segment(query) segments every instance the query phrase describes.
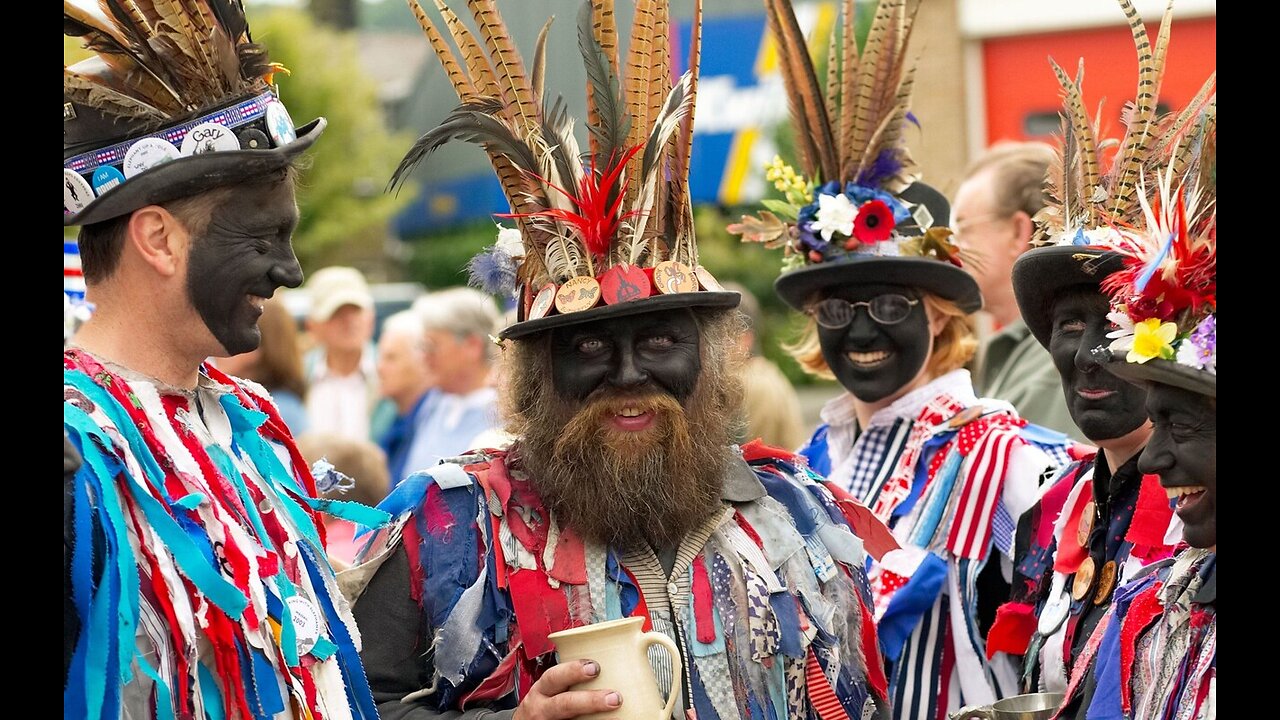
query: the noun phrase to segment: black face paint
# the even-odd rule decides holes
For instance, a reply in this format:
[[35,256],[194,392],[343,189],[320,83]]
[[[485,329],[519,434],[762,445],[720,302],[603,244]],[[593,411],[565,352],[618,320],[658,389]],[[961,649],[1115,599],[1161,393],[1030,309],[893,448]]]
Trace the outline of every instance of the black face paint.
[[1153,424],[1152,436],[1140,456],[1138,465],[1140,472],[1159,475],[1161,485],[1167,489],[1180,489],[1176,510],[1184,525],[1184,537],[1189,544],[1200,549],[1216,546],[1216,402],[1206,396],[1185,389],[1157,383],[1150,386],[1145,405]]
[[226,203],[215,210],[204,236],[192,239],[188,265],[187,284],[190,301],[214,337],[229,356],[257,349],[261,338],[257,323],[261,313],[258,298],[270,298],[278,287],[294,288],[302,284],[303,274],[291,245],[291,237],[298,220],[293,183],[282,181],[269,185],[261,184],[237,188]]
[[[866,306],[856,308],[852,321],[846,328],[831,329],[818,326],[818,335],[824,359],[838,381],[859,400],[870,403],[889,397],[915,379],[927,361],[932,346],[931,335],[925,304],[922,300],[913,306],[905,319],[893,325],[882,325],[871,319]],[[842,286],[828,289],[823,296],[841,298],[851,302],[862,302],[887,293],[901,294],[909,298],[920,298],[921,294],[909,286],[885,285]]]
[[566,398],[584,400],[598,389],[639,390],[649,386],[666,392],[682,403],[693,393],[701,370],[700,332],[692,312],[686,309],[667,312],[639,314],[558,328],[552,331],[551,347],[553,380],[556,391]]
[[1108,345],[1111,341],[1105,335],[1114,328],[1106,316],[1109,310],[1108,301],[1102,294],[1086,286],[1070,291],[1055,302],[1051,316],[1050,353],[1061,380],[1067,406],[1073,420],[1087,438],[1096,442],[1123,437],[1139,427],[1146,420],[1145,393],[1143,389],[1122,380],[1104,370],[1090,352],[1099,345]]

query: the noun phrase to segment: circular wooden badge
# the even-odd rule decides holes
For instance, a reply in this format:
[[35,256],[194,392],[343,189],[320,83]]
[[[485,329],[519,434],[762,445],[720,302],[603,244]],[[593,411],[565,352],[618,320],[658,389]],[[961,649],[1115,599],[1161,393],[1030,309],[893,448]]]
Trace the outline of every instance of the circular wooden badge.
[[1080,517],[1077,532],[1077,539],[1079,546],[1088,548],[1088,541],[1093,527],[1096,511],[1096,507],[1093,500],[1089,500],[1084,507]]
[[587,276],[575,276],[561,286],[555,294],[555,307],[561,314],[587,310],[595,306],[601,297],[601,286],[594,278]]
[[1072,594],[1073,599],[1080,601],[1085,599],[1090,593],[1094,586],[1095,574],[1095,565],[1092,557],[1086,557],[1079,567],[1076,571],[1073,583]]
[[527,318],[529,320],[539,319],[546,316],[556,299],[556,284],[549,282],[541,288],[531,303]]
[[643,269],[636,265],[622,264],[610,268],[601,275],[600,288],[605,303],[611,305],[646,298],[653,294],[651,283]]
[[723,287],[711,274],[705,267],[700,265],[695,268],[694,273],[702,289],[714,292],[720,292],[725,291]]
[[668,260],[658,263],[654,270],[654,284],[660,293],[669,294],[698,291],[698,279],[690,268],[686,265],[677,261]]
[[1094,605],[1101,605],[1107,602],[1110,598],[1116,584],[1117,578],[1117,563],[1113,560],[1109,560],[1103,566],[1099,574],[1098,586],[1095,594],[1093,600]]

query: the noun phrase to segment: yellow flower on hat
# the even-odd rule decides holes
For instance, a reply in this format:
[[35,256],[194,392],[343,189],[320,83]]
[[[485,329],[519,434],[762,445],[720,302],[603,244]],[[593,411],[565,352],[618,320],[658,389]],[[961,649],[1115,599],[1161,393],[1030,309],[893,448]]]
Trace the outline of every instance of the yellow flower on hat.
[[1126,358],[1128,362],[1144,363],[1154,358],[1160,358],[1170,360],[1176,357],[1172,344],[1177,335],[1177,324],[1170,322],[1162,322],[1157,318],[1150,318],[1135,324],[1134,328],[1135,332],[1132,346]]

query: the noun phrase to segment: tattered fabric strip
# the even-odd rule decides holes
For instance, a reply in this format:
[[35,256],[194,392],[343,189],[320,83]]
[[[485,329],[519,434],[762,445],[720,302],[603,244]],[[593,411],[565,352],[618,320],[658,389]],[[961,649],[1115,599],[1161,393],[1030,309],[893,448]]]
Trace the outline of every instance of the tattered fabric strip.
[[[205,555],[193,544],[192,540],[157,501],[145,492],[133,493],[133,498],[173,555],[184,572],[202,593],[231,616],[238,617],[247,606],[248,601],[234,585],[226,581],[205,559]],[[79,429],[86,432],[97,424],[76,407],[64,405],[64,419],[79,424]],[[102,441],[110,443],[104,436]],[[114,404],[111,399],[103,399]]]
[[[119,678],[127,672],[134,649],[133,644],[120,642],[120,638],[130,638],[138,610],[129,603],[133,595],[120,593],[120,583],[131,576],[125,563],[131,559],[126,531],[114,485],[115,475],[123,470],[116,458],[101,452],[98,442],[106,442],[82,411],[64,403],[64,422],[75,431],[69,435],[85,461],[76,476],[75,519],[76,538],[72,566],[73,599],[81,626],[64,691],[64,713],[95,720],[105,712],[109,718],[118,716],[120,700]],[[90,497],[96,499],[105,516],[102,523],[105,559],[100,584],[93,583],[92,560],[93,532]]]
[[996,505],[1000,500],[1011,451],[1021,441],[1015,428],[994,428],[982,436],[975,447],[967,476],[951,526],[947,547],[955,556],[979,560],[986,559],[991,546],[992,520]]

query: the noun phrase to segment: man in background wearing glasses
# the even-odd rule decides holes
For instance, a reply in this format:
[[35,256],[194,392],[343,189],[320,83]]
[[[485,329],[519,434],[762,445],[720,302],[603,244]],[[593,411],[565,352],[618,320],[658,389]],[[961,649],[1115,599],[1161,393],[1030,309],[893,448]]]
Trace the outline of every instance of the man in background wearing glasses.
[[975,259],[965,265],[979,285],[990,322],[975,360],[974,384],[980,395],[1009,401],[1027,421],[1066,433],[1079,441],[1088,441],[1071,418],[1061,388],[1060,380],[1048,354],[1027,328],[1014,297],[1011,272],[1014,261],[1031,247],[1029,243],[1033,230],[1033,217],[1045,204],[1043,184],[1054,149],[1039,142],[1005,142],[996,144],[970,164],[953,201],[952,225],[958,245]]

